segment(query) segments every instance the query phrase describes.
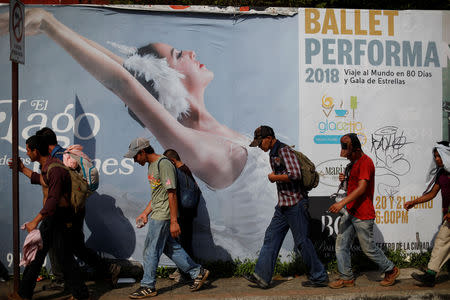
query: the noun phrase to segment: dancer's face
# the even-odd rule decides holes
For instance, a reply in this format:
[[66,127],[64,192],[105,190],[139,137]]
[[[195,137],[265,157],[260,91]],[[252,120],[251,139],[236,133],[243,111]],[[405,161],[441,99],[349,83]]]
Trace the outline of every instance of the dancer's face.
[[438,167],[443,167],[443,163],[442,159],[437,150],[435,150],[434,153],[434,158],[435,162]]
[[169,66],[173,68],[185,76],[185,77],[182,81],[189,92],[198,88],[203,88],[207,86],[214,76],[213,72],[209,70],[202,64],[196,60],[196,55],[194,51],[190,50],[179,50],[169,45],[162,43],[152,44],[161,56],[166,58]]

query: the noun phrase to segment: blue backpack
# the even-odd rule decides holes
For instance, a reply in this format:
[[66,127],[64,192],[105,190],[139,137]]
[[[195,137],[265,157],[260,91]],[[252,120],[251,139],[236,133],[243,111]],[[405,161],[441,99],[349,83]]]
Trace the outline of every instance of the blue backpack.
[[[197,207],[200,198],[201,192],[198,186],[194,180],[188,175],[182,171],[175,167],[177,178],[177,191],[178,201],[183,208],[193,208]],[[161,159],[158,163],[158,172],[159,170],[159,163],[163,160]],[[162,158],[165,159],[170,160],[166,158]]]

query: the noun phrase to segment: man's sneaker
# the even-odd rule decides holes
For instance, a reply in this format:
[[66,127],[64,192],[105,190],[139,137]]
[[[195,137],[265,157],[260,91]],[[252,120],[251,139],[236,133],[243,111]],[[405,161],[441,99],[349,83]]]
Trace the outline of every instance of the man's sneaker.
[[203,285],[208,277],[210,273],[210,271],[206,269],[202,268],[201,267],[199,275],[194,279],[194,283],[190,286],[190,288],[192,291],[196,291],[200,289]]
[[64,281],[58,280],[53,280],[48,284],[43,285],[42,290],[47,290],[45,291],[52,290],[63,291],[65,290],[65,286]]
[[333,289],[337,289],[345,287],[352,287],[355,285],[354,280],[355,279],[349,280],[347,280],[339,279],[335,281],[328,284],[328,288],[329,287]]
[[174,280],[180,276],[182,274],[179,271],[178,267],[174,272],[169,275],[168,278]]
[[327,286],[329,282],[328,280],[324,281],[313,281],[310,280],[302,282],[302,286],[305,287],[315,287],[313,288],[321,287],[325,287]]
[[259,276],[255,273],[253,272],[252,274],[248,275],[245,274],[243,277],[252,283],[256,284],[259,288],[266,289],[269,287],[269,284],[266,282]]
[[156,296],[157,294],[156,290],[148,287],[144,287],[140,286],[136,291],[129,295],[129,298],[134,299],[139,299]]
[[112,285],[114,286],[117,284],[121,270],[121,266],[117,264],[113,263],[112,263],[109,268],[109,270],[111,277],[110,277]]
[[435,275],[433,275],[427,272],[426,272],[422,274],[414,273],[411,274],[412,278],[422,283],[424,285],[422,286],[433,287],[435,284],[436,279]]
[[381,286],[390,286],[394,284],[395,284],[396,279],[399,275],[400,274],[400,270],[396,267],[394,265],[394,268],[390,271],[385,273],[385,277],[384,278],[380,283]]

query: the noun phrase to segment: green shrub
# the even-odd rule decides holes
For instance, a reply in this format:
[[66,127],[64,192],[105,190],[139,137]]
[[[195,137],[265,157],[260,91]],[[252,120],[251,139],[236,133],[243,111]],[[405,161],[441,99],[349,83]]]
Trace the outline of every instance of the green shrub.
[[[212,275],[217,278],[238,277],[254,272],[256,260],[246,259],[242,261],[238,258],[233,261],[208,261],[200,262],[204,267],[212,271]],[[385,250],[386,256],[397,266],[401,268],[411,267],[412,268],[426,268],[431,255],[431,250],[423,252],[407,254],[404,250]],[[306,274],[308,270],[302,259],[300,254],[292,253],[289,261],[283,262],[278,258],[275,266],[274,275],[280,275],[285,277]],[[373,262],[364,254],[360,251],[352,252],[352,268],[357,273],[366,271],[377,270],[378,266]],[[173,267],[159,267],[157,273],[157,277],[166,278],[175,270]],[[337,263],[335,258],[327,260],[326,268],[328,272],[337,272]],[[449,270],[450,266],[450,260],[443,269]]]

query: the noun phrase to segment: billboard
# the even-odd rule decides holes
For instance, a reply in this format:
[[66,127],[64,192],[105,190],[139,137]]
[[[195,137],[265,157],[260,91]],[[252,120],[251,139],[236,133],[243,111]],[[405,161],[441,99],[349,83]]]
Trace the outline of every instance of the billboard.
[[[27,29],[26,65],[20,68],[19,113],[19,152],[26,166],[38,172],[40,167],[26,156],[24,141],[41,127],[48,126],[55,131],[62,147],[80,143],[100,171],[100,188],[88,199],[85,232],[87,245],[110,257],[141,260],[146,230],[136,228],[135,219],[150,201],[151,190],[147,178],[147,169],[124,157],[131,140],[140,136],[148,138],[158,154],[169,148],[175,149],[193,172],[203,192],[194,226],[193,252],[204,260],[256,258],[277,202],[276,187],[266,179],[271,171],[267,153],[249,146],[255,128],[263,124],[274,127],[276,137],[286,144],[295,145],[315,162],[321,177],[319,186],[311,192],[310,208],[318,252],[334,255],[333,238],[340,217],[325,212],[332,203],[328,195],[337,191],[337,177],[348,162],[339,156],[339,137],[348,132],[358,132],[365,152],[376,164],[376,238],[380,246],[411,251],[429,247],[440,220],[440,197],[407,213],[402,206],[404,202],[419,196],[425,187],[425,174],[432,160],[431,149],[434,143],[448,136],[448,121],[442,106],[450,94],[448,62],[450,37],[448,12],[435,11],[392,11],[300,8],[294,16],[235,15],[190,12],[178,13],[81,6],[28,6],[33,20]],[[11,80],[8,72],[3,72],[0,87],[0,229],[6,243],[0,244],[0,260],[11,266],[12,259],[11,172],[6,163],[11,153]],[[20,223],[31,220],[42,207],[41,189],[20,175]],[[10,68],[7,32],[0,37],[0,63],[3,71]],[[289,233],[280,252],[285,259],[293,250],[292,237]],[[1,6],[0,14],[7,14],[8,6]]]

